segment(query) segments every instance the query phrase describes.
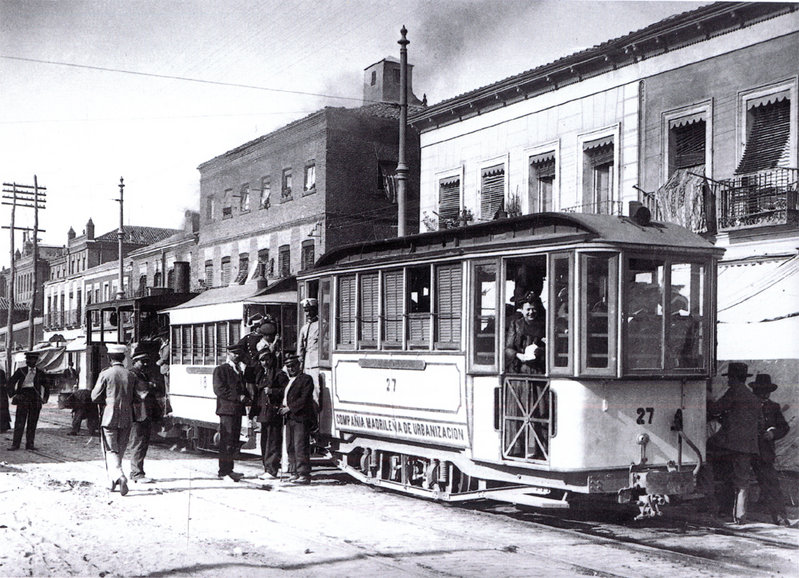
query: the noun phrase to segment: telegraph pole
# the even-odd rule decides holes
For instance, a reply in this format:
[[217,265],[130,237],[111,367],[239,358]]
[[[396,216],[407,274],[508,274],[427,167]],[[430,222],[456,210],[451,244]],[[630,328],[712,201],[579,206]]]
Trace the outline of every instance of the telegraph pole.
[[119,260],[118,283],[118,290],[116,294],[116,299],[119,300],[124,299],[125,295],[123,284],[124,273],[123,260],[123,246],[124,234],[123,211],[123,201],[124,181],[122,177],[120,177],[119,190],[119,199],[116,200],[119,202],[120,215],[119,226],[117,237],[118,237],[118,256]]
[[15,213],[17,207],[34,208],[33,248],[33,276],[32,293],[29,310],[29,317],[28,338],[29,348],[33,348],[35,335],[34,329],[35,305],[37,292],[38,252],[38,233],[42,231],[38,227],[38,209],[45,209],[46,197],[46,187],[39,187],[38,178],[34,174],[34,186],[15,183],[3,183],[3,204],[12,206],[10,227],[2,227],[10,229],[10,271],[8,287],[9,299],[9,307],[7,323],[6,348],[7,356],[6,362],[8,375],[11,368],[11,352],[13,345],[13,313],[15,305],[15,292],[16,278],[14,231],[19,230],[32,231],[27,227],[15,227]]

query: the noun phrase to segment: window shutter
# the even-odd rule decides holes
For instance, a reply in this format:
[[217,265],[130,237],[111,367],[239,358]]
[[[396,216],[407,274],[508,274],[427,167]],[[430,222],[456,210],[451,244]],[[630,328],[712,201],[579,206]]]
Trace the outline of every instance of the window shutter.
[[790,131],[790,99],[784,98],[776,102],[768,102],[751,108],[749,112],[752,122],[744,152],[735,174],[745,174],[775,168],[779,166],[787,165],[789,137]]
[[448,219],[457,222],[460,208],[460,178],[450,178],[439,181],[439,229],[444,228],[445,223]]
[[214,324],[206,324],[205,327],[204,360],[204,364],[215,364],[215,356],[214,337],[215,329]]
[[355,300],[356,288],[354,275],[339,278],[338,307],[338,319],[339,323],[338,332],[338,345],[350,348],[354,345],[355,309],[356,305]]
[[245,256],[240,256],[239,261],[239,267],[235,283],[240,285],[244,283],[247,279],[248,272],[249,266],[249,256],[247,255]]
[[401,344],[402,340],[402,325],[403,303],[404,290],[403,289],[403,275],[402,271],[392,271],[384,273],[383,279],[383,312],[384,310],[383,334],[384,342],[389,342],[395,344]]
[[228,345],[228,339],[227,322],[220,322],[216,324],[216,360],[217,364],[221,364],[225,362],[226,356],[226,349]]
[[194,332],[193,351],[193,364],[202,364],[203,346],[203,325],[193,325]]
[[462,309],[461,280],[461,263],[453,265],[439,266],[436,270],[436,307],[437,317],[436,340],[438,346],[460,347],[461,313]]
[[505,170],[503,165],[498,165],[481,170],[481,218],[484,220],[491,220],[494,216],[504,205],[504,184]]
[[378,274],[369,274],[360,276],[360,339],[364,342],[370,342],[375,345],[378,337],[377,333],[378,309]]
[[675,169],[694,167],[705,164],[705,156],[706,124],[704,120],[699,121],[681,126],[677,126],[672,129],[675,140],[675,154],[674,165]]

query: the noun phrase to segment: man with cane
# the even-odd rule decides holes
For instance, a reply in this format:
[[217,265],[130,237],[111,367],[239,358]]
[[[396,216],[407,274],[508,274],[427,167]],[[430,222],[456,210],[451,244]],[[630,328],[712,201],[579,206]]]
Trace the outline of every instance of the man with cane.
[[91,395],[94,402],[105,403],[101,424],[101,446],[109,480],[109,490],[114,491],[119,485],[121,495],[125,496],[128,492],[127,478],[122,469],[122,459],[128,444],[132,423],[132,408],[133,396],[137,379],[135,375],[123,366],[127,347],[123,344],[107,344],[108,356],[112,365],[101,372]]

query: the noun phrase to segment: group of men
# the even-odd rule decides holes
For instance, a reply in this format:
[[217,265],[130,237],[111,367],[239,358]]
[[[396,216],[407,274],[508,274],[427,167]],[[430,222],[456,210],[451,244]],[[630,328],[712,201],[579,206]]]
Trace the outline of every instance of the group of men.
[[262,460],[264,471],[259,477],[265,480],[278,480],[282,456],[283,438],[285,434],[289,482],[304,485],[311,484],[310,471],[311,436],[318,427],[319,387],[314,371],[318,372],[318,301],[309,297],[301,302],[307,319],[300,332],[300,342],[297,354],[287,354],[282,361],[277,332],[277,324],[269,316],[261,316],[252,323],[253,331],[228,349],[226,362],[213,370],[213,389],[218,401],[216,411],[220,421],[219,461],[218,476],[238,482],[244,476],[234,470],[234,458],[240,447],[239,437],[242,416],[260,424]]
[[772,381],[770,374],[760,373],[747,387],[746,379],[752,376],[746,363],[731,362],[725,374],[728,378],[728,390],[717,400],[709,400],[708,405],[709,419],[720,419],[722,428],[708,439],[707,447],[711,476],[720,481],[722,486],[717,499],[715,492],[711,491],[711,502],[722,508],[717,511],[723,516],[731,510],[734,524],[743,524],[747,522],[750,479],[750,472],[754,473],[760,487],[761,501],[765,503],[774,523],[780,525],[790,525],[786,513],[785,502],[774,465],[776,457],[774,442],[784,437],[790,430],[778,404],[768,398],[777,387]]

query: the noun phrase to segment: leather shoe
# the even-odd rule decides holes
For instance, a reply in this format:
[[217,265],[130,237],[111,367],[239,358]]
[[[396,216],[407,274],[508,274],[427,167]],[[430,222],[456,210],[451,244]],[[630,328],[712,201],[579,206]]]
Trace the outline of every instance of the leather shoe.
[[142,477],[131,478],[134,483],[143,484],[150,484],[154,483],[155,480],[146,476],[142,476]]
[[20,449],[20,447],[18,446],[12,446],[8,448],[8,451],[16,451]]
[[291,483],[298,485],[310,485],[311,481],[309,477],[302,476],[297,478]]
[[118,482],[120,486],[120,494],[123,496],[127,495],[129,490],[127,483],[127,479],[123,476],[118,479]]
[[228,472],[230,473],[222,474],[218,475],[219,478],[224,479],[226,478],[231,480],[234,482],[239,482],[244,476],[245,475],[238,472]]
[[66,434],[69,436],[77,436],[78,434],[78,432],[71,431]]
[[116,480],[111,480],[110,482],[109,489],[111,492],[115,491],[117,485],[119,481],[118,479]]
[[277,475],[270,472],[265,472],[257,477],[260,479],[263,480],[278,480],[279,478]]
[[34,451],[37,449],[33,446],[26,446],[26,448],[25,449],[29,451]]
[[790,521],[785,516],[781,515],[776,515],[774,519],[774,524],[781,526],[790,527],[791,525]]

